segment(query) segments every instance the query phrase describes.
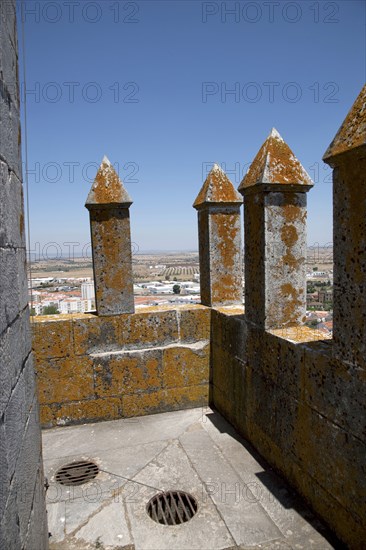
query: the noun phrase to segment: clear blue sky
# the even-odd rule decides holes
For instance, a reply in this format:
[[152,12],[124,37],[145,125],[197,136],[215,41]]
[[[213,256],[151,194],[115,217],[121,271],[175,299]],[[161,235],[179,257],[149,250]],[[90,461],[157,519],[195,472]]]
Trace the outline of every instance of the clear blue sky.
[[27,98],[29,161],[29,175],[31,238],[32,246],[56,241],[65,252],[64,242],[79,242],[81,247],[89,241],[88,211],[83,206],[97,168],[104,154],[119,165],[119,172],[134,202],[131,208],[132,238],[141,250],[197,249],[197,220],[192,205],[211,163],[223,164],[236,187],[272,127],[276,127],[317,184],[309,194],[308,243],[329,243],[332,238],[330,170],[321,162],[322,156],[365,81],[365,5],[364,1],[238,2],[203,2],[195,0],[119,2],[115,0],[66,2],[27,1],[24,20],[26,51],[27,88],[34,91]]

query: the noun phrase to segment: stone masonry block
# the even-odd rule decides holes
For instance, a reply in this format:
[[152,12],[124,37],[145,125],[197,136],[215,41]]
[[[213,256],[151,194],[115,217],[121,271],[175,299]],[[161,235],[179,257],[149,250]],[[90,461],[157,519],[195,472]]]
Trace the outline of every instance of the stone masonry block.
[[56,315],[54,316],[39,316],[34,319],[32,323],[33,341],[33,348],[36,360],[36,368],[39,361],[46,359],[52,358],[72,356],[73,352],[72,321],[72,317],[67,315],[64,316]]
[[21,152],[20,148],[21,144],[21,130],[19,118],[20,115],[18,106],[12,101],[10,91],[0,78],[0,122],[2,139],[1,140],[1,159],[6,162],[10,170],[14,172],[19,179],[22,179]]
[[196,344],[189,347],[175,346],[164,349],[163,354],[163,375],[164,387],[168,388],[185,387],[203,384],[208,384],[209,378],[209,370],[210,348],[209,344],[201,345]]
[[0,333],[4,331],[9,324],[12,323],[19,313],[21,311],[27,307],[28,301],[28,293],[26,273],[26,256],[25,249],[20,249],[0,248],[0,287],[2,290],[2,299],[0,305]]
[[202,385],[185,388],[178,388],[162,390],[155,392],[123,396],[122,400],[123,406],[123,417],[130,417],[184,409],[198,407],[206,407],[208,404],[208,385]]
[[[50,409],[53,415],[55,425],[61,426],[106,420],[114,420],[122,417],[122,403],[120,398],[109,397],[108,399],[95,399],[66,403],[59,405],[52,405]],[[46,417],[49,418],[49,412]]]
[[298,418],[295,432],[296,438],[296,449],[301,467],[318,483],[323,487],[327,487],[328,492],[361,521],[366,517],[366,504],[364,498],[366,487],[365,465],[366,445],[360,440],[322,416],[318,412],[303,404],[299,409]]
[[[24,363],[24,359],[28,357],[31,347],[30,334],[28,330],[28,312],[23,312],[7,329],[2,335],[0,342],[0,365],[1,373],[0,396],[0,415],[2,414],[10,398],[11,392],[15,385]],[[18,350],[18,353],[14,353],[14,350]]]
[[153,346],[161,346],[171,344],[178,341],[178,322],[176,310],[164,310],[149,308],[144,308],[133,314],[118,316],[118,321],[120,332],[120,343],[127,349],[139,347],[143,348]]
[[342,362],[332,357],[332,346],[318,341],[307,345],[305,349],[304,384],[304,399],[309,406],[344,429],[360,439],[366,442],[366,406],[365,402],[366,388],[366,372],[362,369]]
[[178,309],[180,336],[181,342],[191,342],[199,340],[208,340],[210,337],[210,327],[211,309],[203,306],[196,305],[192,306],[184,306]]
[[35,391],[34,379],[32,381],[32,362],[30,357],[21,373],[7,405],[4,415],[4,435],[6,443],[7,453],[8,471],[11,478],[13,476],[22,445],[26,423],[30,421],[30,416],[35,414],[38,421],[37,409],[34,407]]
[[41,439],[37,399],[35,399],[31,410],[24,435],[20,454],[18,460],[16,476],[18,486],[17,495],[17,504],[19,512],[21,538],[24,545],[28,529],[28,525],[32,509],[34,495],[36,488],[37,475],[41,461]]
[[2,222],[0,229],[0,247],[25,247],[25,243],[23,203],[23,195],[22,186],[20,181],[13,172],[9,172],[6,164],[0,161],[0,218]]
[[85,356],[80,357],[68,357],[47,359],[38,362],[37,367],[37,379],[39,394],[39,399],[42,404],[57,403],[64,403],[90,398],[94,398],[94,384],[92,360]]
[[101,318],[91,314],[87,314],[80,316],[73,316],[72,320],[74,344],[74,350],[76,355],[83,355],[89,353],[103,352],[121,349],[123,345],[120,340],[120,332],[118,318],[117,316],[105,317]]
[[18,487],[16,479],[14,478],[8,487],[6,507],[2,516],[0,524],[0,548],[8,549],[12,548],[16,549],[21,547],[21,542],[19,528],[20,519],[19,518],[19,512],[17,502],[17,493]]
[[302,345],[293,343],[281,338],[279,338],[269,333],[263,334],[263,345],[261,349],[261,359],[258,363],[258,369],[275,384],[282,388],[288,394],[296,399],[300,398],[302,389],[301,386],[301,377],[304,360],[304,349]]
[[137,393],[155,391],[162,387],[162,373],[161,375],[162,353],[160,350],[148,350],[144,351],[127,352],[111,354],[97,354],[92,356],[93,360],[95,381],[95,390],[98,397],[120,396],[124,394]]

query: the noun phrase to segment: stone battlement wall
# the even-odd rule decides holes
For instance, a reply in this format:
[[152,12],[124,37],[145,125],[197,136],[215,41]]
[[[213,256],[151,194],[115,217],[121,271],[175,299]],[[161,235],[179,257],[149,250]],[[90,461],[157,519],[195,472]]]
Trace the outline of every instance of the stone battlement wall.
[[318,331],[300,327],[265,332],[246,322],[245,315],[234,315],[212,310],[212,338],[211,342],[212,384],[210,391],[210,401],[261,454],[302,494],[315,510],[351,548],[363,549],[366,531],[366,509],[364,497],[366,490],[365,464],[366,448],[365,417],[365,371],[334,358],[332,340],[321,340]]
[[203,306],[194,305],[174,307],[146,307],[138,309],[136,313],[102,317],[91,314],[46,316],[33,318],[33,345],[35,354],[41,413],[41,422],[44,427],[123,418],[193,407],[207,406],[210,353],[209,339],[211,310]]
[[134,416],[210,404],[217,408],[308,501],[349,548],[362,550],[366,539],[365,472],[366,440],[365,418],[366,352],[366,85],[323,158],[334,168],[334,339],[326,341],[323,334],[306,327],[306,194],[312,189],[312,182],[301,164],[276,130],[272,129],[239,187],[244,199],[245,314],[243,309],[240,222],[241,198],[221,168],[214,165],[193,205],[198,211],[201,299],[203,305],[134,310],[129,212],[132,201],[107,158],[103,160],[85,204],[90,211],[97,315],[58,316],[33,319],[34,340],[43,426],[50,426]]

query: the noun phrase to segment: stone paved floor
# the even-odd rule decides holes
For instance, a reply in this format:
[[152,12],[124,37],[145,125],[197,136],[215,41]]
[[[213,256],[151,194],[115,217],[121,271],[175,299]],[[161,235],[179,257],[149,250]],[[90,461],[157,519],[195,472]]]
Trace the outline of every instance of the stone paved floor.
[[[330,542],[326,530],[289,488],[219,414],[208,409],[193,409],[137,418],[47,430],[43,434],[45,472],[50,485],[47,493],[49,526],[51,549],[67,550],[78,549],[179,550],[205,549],[210,550],[241,548],[325,550],[342,546]],[[168,526],[155,523],[146,513],[146,503],[160,490],[179,489],[191,493],[198,501],[198,512],[189,522],[176,526]],[[101,470],[93,482],[74,487],[63,486],[55,482],[54,473],[63,465],[81,459],[94,460]]]

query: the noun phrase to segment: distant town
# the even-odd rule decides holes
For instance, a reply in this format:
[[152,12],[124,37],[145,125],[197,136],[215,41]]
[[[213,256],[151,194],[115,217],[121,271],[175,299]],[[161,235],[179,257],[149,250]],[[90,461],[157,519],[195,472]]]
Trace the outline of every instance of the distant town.
[[[74,258],[72,259],[60,259],[31,262],[29,282],[29,305],[32,316],[81,313],[95,311],[95,302],[92,263],[90,258]],[[190,303],[200,303],[199,260],[197,252],[150,253],[133,255],[135,307],[153,305],[153,306]],[[316,247],[308,248],[307,263],[307,315],[306,325],[323,332],[326,337],[332,336],[333,322],[333,251],[331,247]]]

